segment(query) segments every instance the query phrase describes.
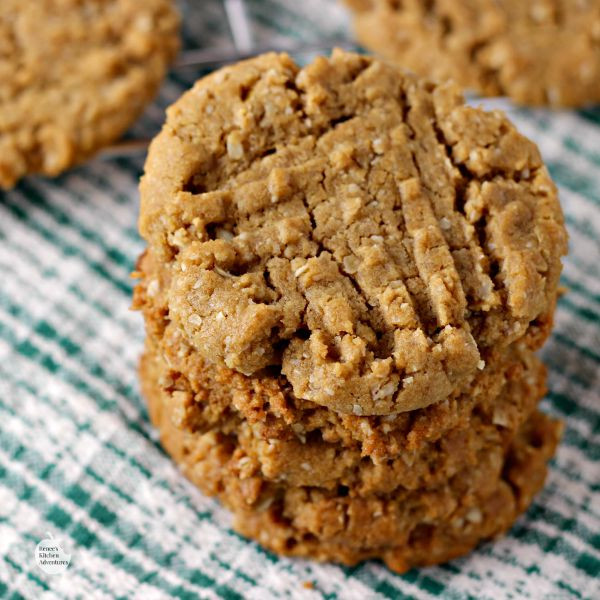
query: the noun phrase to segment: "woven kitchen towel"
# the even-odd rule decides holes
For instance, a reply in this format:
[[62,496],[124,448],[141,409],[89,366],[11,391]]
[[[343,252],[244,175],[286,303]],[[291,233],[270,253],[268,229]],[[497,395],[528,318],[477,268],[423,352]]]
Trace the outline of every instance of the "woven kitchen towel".
[[[499,600],[511,598],[600,598],[600,142],[600,107],[581,111],[553,113],[542,110],[510,110],[520,130],[537,141],[560,191],[570,235],[570,253],[565,262],[563,282],[570,292],[560,300],[554,333],[542,353],[550,369],[550,391],[542,408],[566,421],[566,431],[545,488],[505,539],[485,545],[467,557],[439,567],[416,570],[400,577],[373,560],[353,568],[278,558],[231,531],[228,513],[187,483],[160,448],[138,388],[136,366],[143,339],[142,316],[128,311],[133,283],[129,276],[143,245],[136,232],[138,203],[137,184],[144,158],[97,159],[55,180],[30,178],[0,197],[0,598],[180,598],[273,599],[470,598]],[[291,37],[304,40],[347,32],[346,16],[334,0],[255,0],[248,3],[258,39],[275,43]],[[199,0],[185,20],[185,45],[192,47],[229,44],[222,8],[217,0]],[[170,74],[159,97],[129,134],[136,137],[153,136],[163,118],[163,110],[202,72],[191,70]],[[35,562],[56,547],[67,565],[59,575],[49,573]]]

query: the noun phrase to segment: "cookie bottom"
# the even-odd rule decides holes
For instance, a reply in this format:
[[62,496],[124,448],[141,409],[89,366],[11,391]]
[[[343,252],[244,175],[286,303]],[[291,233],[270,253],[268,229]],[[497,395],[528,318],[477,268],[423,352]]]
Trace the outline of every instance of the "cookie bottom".
[[394,571],[403,572],[413,567],[441,563],[469,552],[480,542],[503,534],[526,508],[543,485],[546,474],[546,463],[554,453],[561,431],[560,423],[535,410],[507,444],[492,439],[476,465],[469,465],[445,481],[413,490],[399,488],[387,494],[361,494],[343,485],[333,489],[302,485],[290,485],[284,480],[273,481],[245,468],[245,457],[235,434],[216,431],[197,433],[181,430],[174,423],[176,406],[160,384],[161,370],[160,360],[147,353],[140,364],[142,388],[148,402],[152,422],[160,429],[162,445],[182,468],[187,477],[208,495],[216,496],[234,513],[234,528],[243,535],[256,540],[265,547],[279,554],[308,557],[351,565],[369,558],[380,558]]

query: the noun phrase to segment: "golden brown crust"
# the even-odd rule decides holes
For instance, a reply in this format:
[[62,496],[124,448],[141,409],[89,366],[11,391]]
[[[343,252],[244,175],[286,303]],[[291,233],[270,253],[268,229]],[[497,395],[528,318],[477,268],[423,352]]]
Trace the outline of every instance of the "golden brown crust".
[[73,0],[38,0],[31,2],[20,0],[3,0],[0,12],[0,173],[0,187],[9,188],[28,172],[56,175],[119,137],[135,119],[155,94],[178,47],[178,18],[172,0],[94,0],[83,3]]
[[461,85],[491,96],[505,95],[522,104],[562,106],[579,106],[600,101],[600,2],[596,0],[536,0],[530,3],[519,0],[436,0],[429,2],[418,0],[344,0],[355,12],[355,28],[358,38],[365,46],[404,67],[424,76],[440,80],[451,78]]
[[384,415],[416,409],[443,400],[468,385],[484,365],[489,349],[529,338],[534,321],[552,313],[566,236],[556,192],[534,144],[516,132],[503,115],[466,107],[452,86],[432,86],[373,59],[338,51],[300,70],[286,55],[268,54],[219,71],[201,80],[168,110],[167,122],[151,146],[141,187],[140,227],[157,265],[151,285],[186,341],[206,359],[252,376],[269,367],[280,368],[297,396],[344,414]]

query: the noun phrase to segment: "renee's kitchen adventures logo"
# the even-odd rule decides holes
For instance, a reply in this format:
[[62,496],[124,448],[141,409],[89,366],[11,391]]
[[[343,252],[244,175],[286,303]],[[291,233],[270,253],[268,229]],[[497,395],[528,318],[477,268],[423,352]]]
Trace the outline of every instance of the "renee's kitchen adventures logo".
[[46,533],[47,537],[39,542],[35,550],[35,559],[39,568],[46,573],[52,575],[62,574],[69,566],[71,558],[71,554],[67,554],[64,550],[59,540],[53,537],[52,533]]

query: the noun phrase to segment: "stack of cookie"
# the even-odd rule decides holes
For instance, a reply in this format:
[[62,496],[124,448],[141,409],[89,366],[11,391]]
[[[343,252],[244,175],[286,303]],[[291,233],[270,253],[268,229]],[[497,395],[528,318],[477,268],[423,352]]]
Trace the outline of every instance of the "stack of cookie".
[[378,556],[396,571],[447,560],[506,530],[543,484],[546,461],[552,456],[560,433],[559,424],[536,410],[544,391],[544,368],[533,354],[550,332],[566,235],[556,192],[534,144],[519,134],[503,114],[470,108],[451,84],[433,85],[371,58],[337,51],[301,69],[286,55],[268,54],[218,71],[201,80],[168,110],[167,122],[151,146],[142,183],[140,229],[149,246],[140,259],[134,306],[143,310],[148,338],[140,372],[142,387],[165,446],[192,481],[233,510],[237,530],[277,552],[351,563]]

